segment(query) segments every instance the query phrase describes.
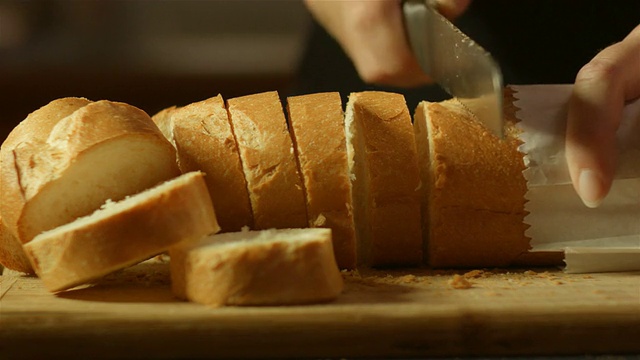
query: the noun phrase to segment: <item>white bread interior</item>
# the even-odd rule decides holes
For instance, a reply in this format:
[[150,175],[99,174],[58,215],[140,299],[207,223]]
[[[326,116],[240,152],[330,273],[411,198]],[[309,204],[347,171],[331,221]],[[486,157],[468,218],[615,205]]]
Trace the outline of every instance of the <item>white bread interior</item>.
[[401,266],[416,265],[422,263],[422,245],[419,190],[421,186],[417,161],[417,152],[410,115],[403,96],[399,94],[369,91],[351,94],[345,111],[345,128],[348,162],[352,185],[354,213],[358,243],[358,262],[365,266]]
[[215,232],[219,230],[214,210],[203,178],[203,174],[199,172],[191,172],[115,203],[110,201],[90,215],[40,234],[23,246],[36,272],[47,289],[52,292],[64,290],[92,281],[112,272],[134,264],[166,250],[171,246],[183,241],[196,239]]
[[2,215],[9,229],[25,244],[40,233],[67,223],[92,212],[108,199],[118,200],[148,188],[180,174],[175,159],[175,151],[146,113],[130,105],[106,101],[99,101],[85,105],[59,121],[52,128],[45,141],[35,138],[30,140],[26,138],[12,148],[2,149],[2,184],[3,188]]
[[170,249],[172,286],[174,294],[180,298],[211,306],[236,305],[285,305],[323,302],[335,299],[343,290],[343,281],[333,254],[330,229],[308,228],[236,232],[209,236],[198,241],[182,243]]
[[239,149],[244,173],[249,192],[254,223],[253,229],[286,228],[299,228],[306,227],[308,223],[302,182],[296,162],[292,140],[289,134],[281,102],[277,92],[273,91],[229,99],[227,105],[235,138]]
[[206,173],[205,180],[218,216],[218,220],[222,232],[238,231],[245,226],[252,227],[253,222],[248,190],[243,171],[237,144],[233,135],[227,111],[222,96],[218,96],[181,107],[174,107],[166,109],[153,116],[154,121],[165,135],[176,147],[179,167],[183,173],[191,171],[201,171]]
[[529,239],[524,235],[527,225],[523,223],[526,213],[524,209],[526,185],[522,172],[525,168],[522,155],[518,150],[520,143],[511,93],[507,91],[505,95],[505,139],[501,140],[492,134],[460,103],[454,99],[438,103],[421,102],[416,110],[414,124],[423,188],[421,193],[423,210],[423,227],[429,265],[433,267],[503,267],[519,265],[552,265],[561,263],[562,255],[555,253],[529,253]]
[[289,97],[287,105],[291,134],[294,144],[305,191],[309,226],[330,228],[332,232],[334,251],[339,268],[352,269],[356,267],[356,241],[352,208],[351,185],[349,177],[344,127],[344,117],[340,93],[332,92]]

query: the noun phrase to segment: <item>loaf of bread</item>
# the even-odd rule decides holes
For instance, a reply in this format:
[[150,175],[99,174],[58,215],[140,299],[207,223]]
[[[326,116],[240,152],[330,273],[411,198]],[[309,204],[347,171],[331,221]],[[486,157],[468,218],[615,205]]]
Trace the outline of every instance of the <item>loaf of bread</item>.
[[232,127],[239,150],[250,199],[254,222],[254,229],[285,228],[300,228],[308,226],[302,181],[297,167],[292,140],[288,131],[282,105],[278,93],[274,91],[235,98],[228,100],[228,106]]
[[3,195],[0,207],[0,213],[9,231],[23,243],[27,243],[37,235],[91,213],[107,200],[119,200],[130,194],[136,193],[180,174],[175,159],[175,150],[146,113],[130,105],[107,101],[90,102],[86,100],[73,98],[54,101],[28,116],[9,136],[2,146],[0,153],[0,167]]
[[76,220],[38,235],[24,246],[26,252],[34,266],[35,271],[49,291],[59,291],[92,281],[114,271],[142,261],[166,250],[179,242],[197,239],[215,232],[219,230],[215,213],[201,172],[191,172],[129,197],[117,202],[108,202],[101,208],[90,215]]
[[170,249],[172,286],[174,294],[180,298],[212,306],[235,305],[284,305],[323,302],[335,299],[343,290],[343,281],[333,255],[330,229],[309,228],[254,231],[221,234],[204,238],[199,241],[182,243]]
[[398,93],[372,92],[351,93],[345,115],[345,128],[349,169],[353,186],[353,206],[358,242],[358,260],[360,264],[375,266],[401,266],[416,265],[422,263],[422,244],[419,189],[421,185],[417,161],[417,153],[411,118],[403,96]]
[[342,101],[338,92],[289,97],[287,105],[291,135],[293,139],[306,196],[307,211],[310,227],[323,227],[332,229],[333,245],[337,263],[340,268],[353,269],[356,265],[356,240],[352,208],[351,187],[348,170]]
[[455,99],[438,103],[422,102],[418,105],[414,118],[414,126],[423,186],[421,186],[423,223],[428,264],[433,267],[503,267],[515,265],[547,265],[560,263],[562,254],[546,253],[529,253],[529,240],[524,234],[527,226],[523,221],[526,214],[524,208],[526,188],[526,181],[522,173],[525,168],[522,154],[517,150],[520,144],[512,95],[508,90],[505,95],[505,139],[501,140],[491,133],[465,108]]
[[176,147],[180,170],[184,173],[192,171],[201,171],[207,174],[205,178],[218,218],[218,222],[222,232],[238,231],[245,226],[252,227],[253,223],[249,196],[237,145],[233,135],[227,111],[221,95],[209,99],[178,108],[174,107],[166,109],[153,116],[154,121],[165,135]]

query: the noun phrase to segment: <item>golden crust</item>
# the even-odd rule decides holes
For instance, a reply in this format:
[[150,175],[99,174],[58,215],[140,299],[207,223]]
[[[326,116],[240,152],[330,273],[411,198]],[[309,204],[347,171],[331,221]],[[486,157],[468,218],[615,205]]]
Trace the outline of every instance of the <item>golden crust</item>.
[[352,211],[351,186],[349,178],[343,119],[342,101],[339,93],[331,92],[289,97],[287,106],[291,133],[294,144],[305,190],[309,225],[313,227],[324,227],[332,229],[334,251],[339,268],[353,269],[356,265],[356,244],[354,223]]
[[10,233],[0,217],[0,263],[7,268],[24,273],[31,274],[34,272],[30,263],[25,253],[19,240]]
[[249,195],[243,171],[237,144],[233,135],[227,112],[222,96],[218,96],[182,107],[166,109],[152,117],[160,129],[164,129],[163,133],[176,145],[180,169],[183,173],[198,170],[206,173],[205,180],[218,215],[218,220],[223,232],[238,231],[245,226],[252,227],[253,223]]
[[353,186],[355,215],[359,241],[364,239],[362,252],[365,265],[377,266],[416,265],[422,261],[422,241],[420,223],[420,200],[419,193],[420,181],[415,140],[410,115],[403,96],[399,94],[372,91],[351,94],[348,106],[352,106],[353,121],[355,125],[355,179]]
[[278,95],[275,91],[228,99],[228,109],[235,138],[237,142],[250,196],[255,229],[284,228],[296,228],[308,226],[302,181],[297,166],[291,138],[289,134],[281,103]]

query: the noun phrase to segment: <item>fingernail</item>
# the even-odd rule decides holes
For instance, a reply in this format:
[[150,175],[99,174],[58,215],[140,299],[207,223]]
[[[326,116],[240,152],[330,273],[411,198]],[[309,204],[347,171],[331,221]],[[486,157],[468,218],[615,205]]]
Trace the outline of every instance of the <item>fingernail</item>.
[[579,194],[583,202],[587,207],[592,208],[596,208],[601,204],[602,200],[601,193],[602,195],[602,183],[597,173],[590,169],[584,169],[580,171],[579,182]]

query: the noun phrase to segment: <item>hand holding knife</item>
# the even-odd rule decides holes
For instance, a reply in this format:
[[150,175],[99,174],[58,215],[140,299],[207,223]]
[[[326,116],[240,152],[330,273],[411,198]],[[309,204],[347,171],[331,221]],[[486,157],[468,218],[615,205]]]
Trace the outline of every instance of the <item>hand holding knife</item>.
[[434,79],[443,89],[456,98],[465,106],[491,131],[498,137],[503,138],[502,75],[498,65],[493,59],[491,55],[458,29],[447,19],[437,11],[435,1],[423,0],[405,0],[402,4],[403,13],[408,40],[419,63],[424,72]]

